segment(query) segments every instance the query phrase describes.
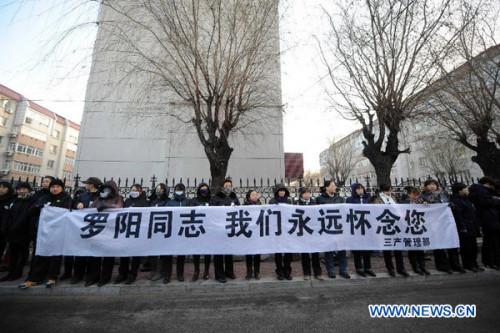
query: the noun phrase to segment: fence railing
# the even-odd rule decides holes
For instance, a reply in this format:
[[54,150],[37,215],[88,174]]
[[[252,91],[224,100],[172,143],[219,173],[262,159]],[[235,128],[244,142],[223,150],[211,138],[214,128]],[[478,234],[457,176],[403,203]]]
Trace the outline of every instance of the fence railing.
[[[242,202],[246,194],[251,189],[256,190],[263,203],[268,203],[274,196],[274,188],[276,184],[284,184],[289,188],[292,198],[298,199],[300,187],[307,186],[311,189],[312,196],[316,197],[320,195],[320,188],[328,178],[310,180],[298,179],[279,179],[275,178],[245,179],[241,178],[239,179],[232,179],[234,191]],[[170,187],[178,183],[183,183],[186,187],[186,195],[191,198],[196,195],[198,185],[201,183],[206,183],[212,186],[211,179],[196,178],[192,179],[188,178],[176,178],[161,180],[154,176],[147,178],[142,177],[138,178],[134,177],[130,178],[100,178],[103,182],[109,180],[114,180],[117,184],[121,195],[127,196],[132,185],[137,184],[141,185],[148,195],[159,183],[163,183]],[[401,197],[404,191],[404,186],[411,185],[418,187],[422,186],[425,180],[432,178],[438,180],[445,193],[451,194],[451,185],[456,182],[461,182],[469,186],[479,180],[479,178],[450,177],[444,178],[427,176],[426,178],[420,178],[394,179],[391,185],[393,186],[393,192],[396,197]],[[349,178],[344,180],[335,180],[337,187],[337,191],[340,196],[346,198],[351,195],[350,185],[359,181],[365,186],[367,193],[374,195],[378,187],[371,184],[369,178],[357,179],[359,178]],[[83,187],[81,176],[77,175],[72,180],[72,186],[67,186],[66,190],[70,195],[77,189]],[[25,181],[31,184],[34,190],[41,188],[42,177],[36,178],[30,181],[27,177]],[[14,185],[24,180],[20,177],[17,179],[12,178],[8,180]],[[63,179],[65,184],[67,179]]]

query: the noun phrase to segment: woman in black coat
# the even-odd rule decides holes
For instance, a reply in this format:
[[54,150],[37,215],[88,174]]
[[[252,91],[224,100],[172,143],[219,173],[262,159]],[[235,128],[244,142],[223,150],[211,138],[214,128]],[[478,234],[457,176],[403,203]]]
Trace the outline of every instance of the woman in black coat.
[[15,198],[4,216],[3,227],[10,250],[9,273],[4,277],[0,281],[11,281],[19,279],[23,274],[23,270],[28,260],[29,255],[30,233],[30,217],[29,212],[34,203],[31,193],[31,186],[26,182],[21,182],[16,187],[17,197]]
[[[169,196],[170,188],[163,183],[159,183],[156,187],[150,196],[149,201],[150,207],[164,207],[170,199]],[[159,256],[151,256],[147,258],[149,259],[151,270],[149,277],[150,281],[157,281],[161,279],[164,275],[164,271],[163,264],[164,260]]]
[[460,252],[464,268],[472,271],[476,273],[485,270],[480,268],[477,262],[477,255],[478,249],[476,237],[479,237],[479,225],[475,209],[468,197],[468,190],[466,185],[462,183],[457,183],[452,185],[452,191],[453,193],[450,198],[450,202],[452,203],[452,210],[457,227],[457,229],[460,241]]
[[[245,255],[246,261],[246,267],[247,269],[246,280],[250,280],[254,276],[256,280],[260,280],[260,269],[261,257],[259,253],[254,255]],[[257,190],[251,189],[247,192],[244,205],[261,205]]]
[[3,230],[4,217],[14,199],[15,195],[14,196],[14,191],[10,182],[6,181],[0,181],[0,263],[2,262],[2,258],[7,244],[6,240],[6,236]]
[[[196,197],[192,198],[190,202],[190,206],[210,206],[211,199],[211,192],[208,184],[204,183],[199,183],[197,190]],[[193,255],[194,273],[191,281],[195,282],[198,278],[200,270],[200,263],[201,255]],[[209,270],[211,262],[211,255],[204,255],[204,270],[203,279],[205,280],[209,279]]]

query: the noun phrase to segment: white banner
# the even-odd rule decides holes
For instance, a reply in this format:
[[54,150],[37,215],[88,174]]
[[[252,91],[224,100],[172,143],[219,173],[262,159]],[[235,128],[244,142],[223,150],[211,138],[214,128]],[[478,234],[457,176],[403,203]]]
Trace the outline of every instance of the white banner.
[[225,254],[308,253],[341,250],[422,250],[459,247],[459,240],[453,215],[447,204],[418,205],[346,204],[311,206],[283,205],[213,207],[164,207],[111,209],[99,212],[95,209],[87,209],[70,212],[61,208],[47,207],[42,210],[39,226],[37,244],[37,254],[46,256],[57,255],[80,256],[143,256],[160,255]]

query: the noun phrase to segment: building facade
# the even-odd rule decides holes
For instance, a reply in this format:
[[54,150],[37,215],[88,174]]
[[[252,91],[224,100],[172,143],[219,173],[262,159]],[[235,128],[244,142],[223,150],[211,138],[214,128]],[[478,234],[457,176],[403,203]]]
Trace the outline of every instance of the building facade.
[[34,102],[30,101],[20,94],[0,84],[0,171],[2,179],[27,180],[39,179],[45,175],[66,179],[67,184],[70,184],[74,173],[74,165],[80,128],[79,125],[53,112]]

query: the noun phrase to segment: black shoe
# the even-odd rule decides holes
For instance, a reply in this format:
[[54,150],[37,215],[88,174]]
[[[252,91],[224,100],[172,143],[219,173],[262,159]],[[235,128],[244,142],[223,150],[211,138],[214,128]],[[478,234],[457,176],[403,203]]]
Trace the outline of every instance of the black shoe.
[[356,270],[356,273],[362,277],[366,277],[366,275],[364,271],[362,270]]
[[252,271],[248,270],[247,271],[245,278],[246,280],[250,280],[252,277]]
[[421,268],[421,271],[427,276],[431,275],[431,274],[427,269],[423,268]]
[[102,279],[98,282],[97,286],[100,287],[101,287],[109,283],[110,281],[110,279]]
[[75,276],[70,280],[70,284],[75,284],[79,283],[82,279]]
[[333,273],[329,273],[327,274],[329,278],[336,278],[336,276],[334,272]]
[[398,274],[402,275],[404,277],[409,277],[409,275],[406,270],[402,270],[398,271]]
[[205,272],[203,276],[203,280],[208,280],[210,277],[208,272]]
[[369,269],[365,269],[364,272],[365,274],[373,277],[376,277],[376,274],[372,271],[374,270]]
[[284,275],[279,274],[278,276],[277,274],[277,279],[281,281],[282,280],[284,280]]
[[424,275],[424,272],[418,268],[413,268],[414,273],[415,273],[422,276]]
[[164,284],[168,284],[170,281],[170,277],[165,277],[163,281]]
[[126,277],[128,278],[124,281],[124,284],[128,285],[133,283],[134,281],[135,283],[136,277],[134,276],[130,277]]
[[479,272],[483,272],[486,270],[482,267],[476,267],[476,268]]
[[235,272],[227,272],[229,273],[225,273],[226,277],[234,280],[235,278],[236,280],[236,277],[234,273]]
[[469,267],[465,269],[472,271],[474,273],[478,273],[479,271],[480,270],[475,267]]
[[293,280],[292,276],[290,275],[285,275],[285,279],[290,281]]
[[394,270],[388,270],[388,274],[392,277],[395,277],[396,275]]
[[218,277],[220,278],[216,278],[216,282],[217,281],[221,283],[226,283],[227,281],[225,277]]
[[193,276],[191,280],[193,282],[197,281],[199,276],[199,270],[195,270]]
[[500,267],[496,265],[489,265],[490,268],[496,270],[500,270]]
[[255,272],[254,277],[256,280],[260,280],[260,273],[259,272]]
[[465,269],[464,268],[460,268],[459,272],[462,274],[463,274],[467,273]]
[[178,280],[179,282],[183,282],[184,280],[184,276],[182,275],[178,275]]
[[350,276],[348,272],[341,272],[338,274],[344,278],[349,279],[350,279]]
[[118,284],[123,282],[128,278],[124,275],[118,275],[114,281],[114,284]]
[[95,284],[99,282],[100,281],[94,280],[88,280],[87,282],[86,280],[85,287],[88,287]]
[[71,278],[72,276],[72,275],[68,273],[64,273],[59,279],[59,281],[63,281]]
[[11,277],[11,275],[9,274],[0,279],[0,283],[1,282],[9,281]]

